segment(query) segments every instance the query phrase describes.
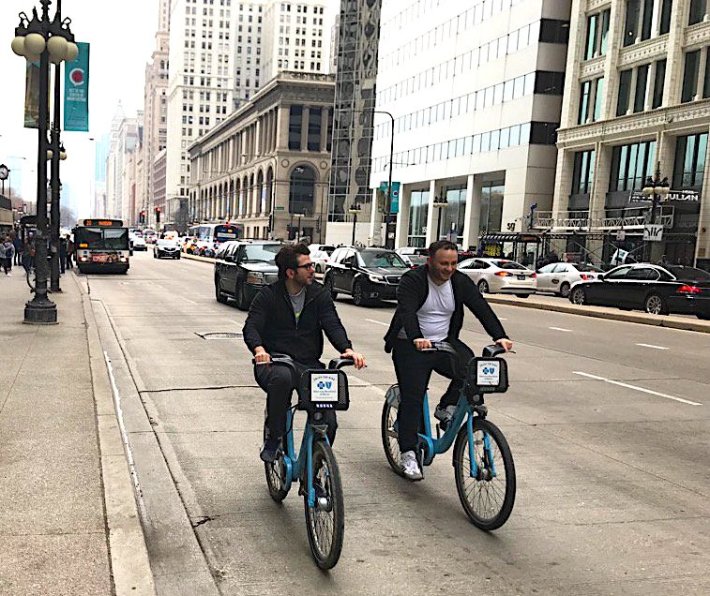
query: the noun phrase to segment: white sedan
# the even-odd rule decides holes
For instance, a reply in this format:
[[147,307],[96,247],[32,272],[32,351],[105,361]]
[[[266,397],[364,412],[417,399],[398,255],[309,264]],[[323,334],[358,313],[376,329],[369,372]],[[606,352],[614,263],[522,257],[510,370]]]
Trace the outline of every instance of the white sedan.
[[477,285],[479,290],[482,294],[491,293],[498,293],[513,294],[522,298],[526,298],[535,293],[537,289],[536,272],[515,261],[499,258],[471,258],[460,262],[458,266],[458,270],[470,277]]
[[539,292],[552,292],[566,298],[569,296],[571,286],[578,281],[590,281],[598,278],[602,271],[598,268],[588,264],[558,262],[549,264],[537,270],[537,287]]

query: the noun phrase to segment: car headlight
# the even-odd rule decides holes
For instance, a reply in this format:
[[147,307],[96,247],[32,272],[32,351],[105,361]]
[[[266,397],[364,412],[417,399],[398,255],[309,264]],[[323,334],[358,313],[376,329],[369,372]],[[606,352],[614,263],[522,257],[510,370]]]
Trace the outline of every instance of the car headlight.
[[248,272],[246,279],[246,283],[254,285],[265,285],[265,277],[263,273],[257,272]]
[[373,282],[374,283],[384,283],[385,279],[384,280],[384,276],[380,275],[370,274],[368,276],[369,280]]

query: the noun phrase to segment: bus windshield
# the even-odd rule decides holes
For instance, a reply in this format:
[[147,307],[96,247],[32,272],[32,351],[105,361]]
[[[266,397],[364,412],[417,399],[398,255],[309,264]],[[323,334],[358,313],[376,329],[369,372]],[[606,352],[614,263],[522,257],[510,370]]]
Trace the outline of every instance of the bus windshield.
[[[75,229],[75,242],[79,248],[87,248],[90,250],[129,250],[129,237],[127,228],[109,228],[87,227],[79,227]],[[86,247],[82,246],[84,244],[88,245]]]

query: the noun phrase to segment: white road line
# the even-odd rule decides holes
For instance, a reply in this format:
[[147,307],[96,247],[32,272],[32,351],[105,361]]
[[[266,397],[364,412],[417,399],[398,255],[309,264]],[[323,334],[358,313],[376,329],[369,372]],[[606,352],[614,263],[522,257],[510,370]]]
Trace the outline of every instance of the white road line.
[[602,377],[579,371],[573,371],[574,374],[601,381],[626,388],[652,395],[680,402],[689,405],[698,406],[702,406],[702,403],[695,402],[674,396],[654,391],[640,387]]
[[563,332],[573,332],[573,331],[569,329],[551,326],[549,329],[558,331]]
[[189,299],[188,299],[184,297],[180,297],[184,300],[192,304],[197,305],[198,303]]
[[648,348],[660,350],[669,350],[669,348],[667,347],[659,346],[650,344],[640,343],[636,343],[635,345]]
[[384,326],[389,327],[389,323],[386,323],[381,321],[370,319],[365,319],[366,321]]

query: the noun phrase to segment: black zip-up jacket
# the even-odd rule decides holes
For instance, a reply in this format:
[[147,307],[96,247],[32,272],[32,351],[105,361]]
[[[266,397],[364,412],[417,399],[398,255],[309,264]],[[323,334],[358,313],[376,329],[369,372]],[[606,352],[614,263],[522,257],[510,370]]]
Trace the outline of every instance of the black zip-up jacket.
[[[407,272],[402,276],[397,292],[398,305],[385,338],[385,352],[391,352],[393,343],[402,328],[404,328],[408,339],[412,341],[423,337],[418,321],[417,312],[427,300],[429,286],[428,281],[429,266],[426,265]],[[500,321],[471,279],[457,270],[451,278],[455,304],[455,309],[450,322],[447,340],[458,339],[463,323],[464,305],[477,317],[486,331],[494,341],[507,337]]]
[[269,353],[285,354],[302,363],[314,363],[321,358],[323,350],[323,331],[333,346],[341,353],[352,346],[335,308],[333,300],[320,284],[314,283],[306,287],[306,294],[303,309],[297,323],[284,281],[281,280],[263,288],[255,297],[243,328],[244,341],[253,354],[256,347],[261,346]]

